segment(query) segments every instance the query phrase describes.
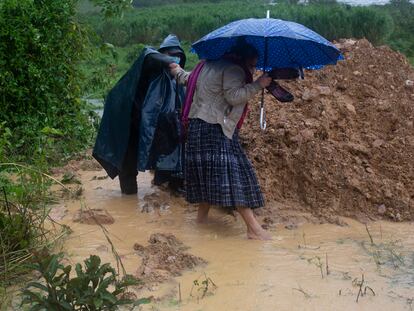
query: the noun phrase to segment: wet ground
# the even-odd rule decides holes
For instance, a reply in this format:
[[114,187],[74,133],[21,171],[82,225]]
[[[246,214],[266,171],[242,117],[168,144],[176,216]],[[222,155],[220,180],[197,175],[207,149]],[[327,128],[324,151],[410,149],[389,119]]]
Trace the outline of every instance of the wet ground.
[[[154,233],[167,233],[172,234],[190,248],[185,251],[202,258],[208,262],[166,282],[148,284],[142,288],[134,289],[139,296],[153,296],[155,300],[151,304],[143,306],[143,310],[370,310],[414,310],[414,226],[410,223],[375,222],[365,225],[346,218],[348,226],[304,224],[289,231],[282,224],[269,229],[273,235],[273,240],[267,242],[246,240],[242,221],[215,209],[211,213],[211,223],[199,226],[195,222],[195,208],[186,204],[183,200],[172,196],[151,186],[151,177],[149,173],[139,175],[139,196],[122,196],[119,190],[117,180],[106,179],[103,171],[80,172],[84,192],[82,202],[85,208],[105,209],[116,221],[105,226],[114,245],[128,273],[136,274],[141,264],[141,256],[134,249],[134,244],[147,245],[150,235]],[[81,261],[90,254],[98,254],[105,261],[115,263],[111,247],[99,226],[72,222],[73,217],[81,207],[81,201],[68,201],[60,209],[61,222],[69,225],[74,230],[63,246],[73,263]]]

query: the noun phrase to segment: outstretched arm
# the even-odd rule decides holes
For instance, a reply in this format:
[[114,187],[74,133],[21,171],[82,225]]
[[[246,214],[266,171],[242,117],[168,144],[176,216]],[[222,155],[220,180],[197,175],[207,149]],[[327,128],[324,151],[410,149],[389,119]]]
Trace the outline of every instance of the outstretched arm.
[[176,78],[178,83],[182,85],[186,85],[191,72],[188,72],[181,68],[178,64],[174,63],[172,63],[169,65],[171,74]]
[[169,65],[172,64],[172,58],[167,55],[159,53],[152,53],[148,55],[147,55],[145,59],[144,68],[145,71],[151,71],[152,74],[161,74],[162,71],[169,68]]

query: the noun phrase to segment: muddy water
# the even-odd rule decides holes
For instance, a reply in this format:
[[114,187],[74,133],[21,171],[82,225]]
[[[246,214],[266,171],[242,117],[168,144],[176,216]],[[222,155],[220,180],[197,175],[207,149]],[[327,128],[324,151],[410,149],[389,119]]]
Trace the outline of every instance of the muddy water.
[[[347,219],[348,227],[327,224],[321,225],[306,224],[291,231],[279,226],[271,230],[274,237],[272,241],[266,242],[245,240],[245,233],[241,220],[214,210],[211,214],[211,223],[204,225],[195,225],[195,210],[183,201],[151,187],[151,174],[139,174],[139,196],[121,196],[117,182],[107,179],[92,179],[96,176],[104,176],[104,172],[83,172],[82,179],[84,190],[84,203],[90,208],[103,208],[108,210],[115,219],[115,223],[107,226],[111,239],[122,259],[128,273],[134,274],[140,264],[140,258],[133,250],[134,243],[146,244],[151,233],[162,232],[171,233],[191,248],[187,251],[205,259],[210,263],[193,271],[189,271],[165,284],[153,285],[137,294],[157,298],[152,304],[144,306],[143,310],[408,310],[414,309],[414,227],[410,223],[399,224],[383,222],[369,223],[368,228],[377,247],[371,245],[365,226],[360,223]],[[62,221],[70,226],[74,231],[63,247],[74,263],[80,261],[90,254],[99,254],[104,261],[115,262],[102,230],[98,226],[73,223],[71,219],[80,206],[80,201],[65,203],[69,211]],[[218,286],[215,290],[210,283],[204,298],[202,286],[193,286],[194,280],[199,280],[199,285],[207,276]],[[148,196],[155,192],[158,196],[155,210],[148,208]],[[361,290],[366,293],[356,301],[362,274],[365,278]],[[181,303],[179,299],[179,285],[181,294]]]

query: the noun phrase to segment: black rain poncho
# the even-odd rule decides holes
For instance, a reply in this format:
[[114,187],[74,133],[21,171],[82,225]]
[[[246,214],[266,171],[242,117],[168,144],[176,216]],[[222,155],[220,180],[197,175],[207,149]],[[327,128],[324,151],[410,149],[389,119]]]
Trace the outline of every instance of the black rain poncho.
[[[180,135],[179,117],[184,96],[184,90],[169,73],[169,65],[174,59],[152,48],[148,47],[142,51],[139,57],[128,71],[118,82],[109,93],[105,101],[104,111],[94,149],[93,156],[103,167],[111,178],[115,178],[120,173],[130,140],[131,131],[136,131],[132,137],[137,137],[137,171],[144,171],[150,169],[168,171],[181,175],[183,168],[183,150],[179,139]],[[181,64],[183,68],[185,61],[185,55],[176,36],[168,36],[161,46],[160,51],[171,48],[182,52]]]

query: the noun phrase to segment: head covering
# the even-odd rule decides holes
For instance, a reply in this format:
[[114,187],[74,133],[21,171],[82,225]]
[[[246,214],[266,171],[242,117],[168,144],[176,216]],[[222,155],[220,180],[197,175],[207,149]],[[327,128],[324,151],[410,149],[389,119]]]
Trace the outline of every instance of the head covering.
[[163,41],[160,46],[161,47],[157,50],[161,53],[167,53],[171,55],[175,55],[179,56],[181,60],[179,65],[183,68],[184,68],[186,60],[186,56],[183,49],[182,49],[180,41],[177,36],[173,34],[169,34]]
[[162,53],[163,52],[168,49],[168,50],[172,50],[174,49],[183,53],[184,53],[184,51],[181,47],[181,45],[180,41],[177,36],[173,34],[169,34],[162,42],[158,51]]

